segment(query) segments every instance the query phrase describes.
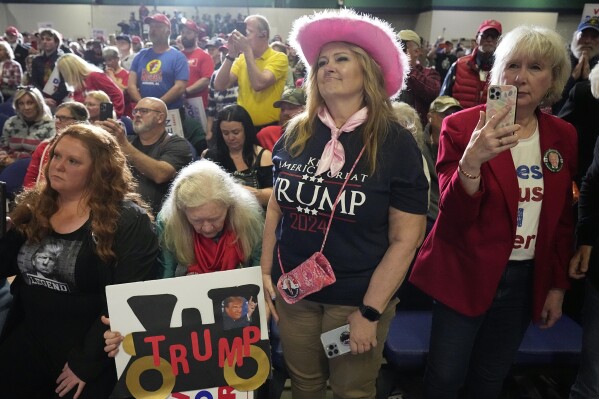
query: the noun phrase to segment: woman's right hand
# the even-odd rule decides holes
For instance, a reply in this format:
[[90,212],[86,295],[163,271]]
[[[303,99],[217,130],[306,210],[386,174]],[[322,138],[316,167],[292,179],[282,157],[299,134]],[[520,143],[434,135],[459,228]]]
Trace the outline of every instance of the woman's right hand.
[[267,317],[268,320],[272,316],[277,324],[278,323],[279,317],[275,307],[274,301],[276,297],[277,292],[272,282],[271,274],[263,274],[263,285],[266,305]]
[[479,120],[460,162],[463,169],[468,173],[476,176],[480,174],[480,168],[482,164],[492,159],[501,153],[517,145],[518,143],[518,135],[514,133],[519,129],[521,125],[515,124],[500,128],[496,127],[510,110],[510,107],[505,107],[487,121],[486,116],[484,111],[480,111]]
[[[124,338],[118,331],[114,331],[110,330],[105,331],[103,336],[105,340],[105,346],[104,350],[108,353],[108,356],[114,358],[119,351],[119,347]],[[104,316],[101,316],[101,320],[105,325],[110,326],[110,319]]]

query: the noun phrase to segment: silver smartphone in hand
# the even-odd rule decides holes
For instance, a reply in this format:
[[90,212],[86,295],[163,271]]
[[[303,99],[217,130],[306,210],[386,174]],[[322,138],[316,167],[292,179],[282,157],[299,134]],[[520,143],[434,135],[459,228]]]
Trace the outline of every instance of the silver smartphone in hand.
[[321,334],[321,341],[324,347],[325,353],[328,358],[333,358],[347,353],[351,351],[350,342],[350,333],[349,324],[345,325]]
[[493,116],[505,107],[510,106],[511,108],[507,115],[501,120],[497,126],[499,128],[515,124],[517,96],[518,94],[517,87],[512,85],[490,85],[487,93],[486,114],[487,121]]

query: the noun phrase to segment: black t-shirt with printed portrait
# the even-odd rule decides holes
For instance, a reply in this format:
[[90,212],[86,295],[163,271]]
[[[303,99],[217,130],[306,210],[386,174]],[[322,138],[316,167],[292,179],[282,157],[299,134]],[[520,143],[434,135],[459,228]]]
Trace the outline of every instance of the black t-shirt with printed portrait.
[[[379,147],[376,173],[369,175],[365,154],[361,159],[349,180],[337,206],[323,253],[332,265],[337,281],[319,292],[309,295],[306,299],[323,303],[356,306],[361,304],[372,274],[388,248],[388,212],[390,207],[409,213],[426,215],[428,206],[428,184],[423,171],[422,157],[415,141],[409,132],[395,123],[384,141]],[[341,134],[339,141],[344,145],[346,163],[336,177],[328,171],[319,176],[314,176],[319,159],[326,144],[331,138],[330,129],[317,119],[315,133],[308,141],[303,152],[294,159],[284,148],[284,140],[279,140],[273,150],[274,176],[274,196],[282,212],[282,218],[276,229],[277,242],[273,255],[272,277],[275,285],[281,274],[277,253],[279,248],[284,270],[288,272],[320,249],[333,203],[348,173],[362,148],[361,126],[354,132]]]
[[[27,346],[38,357],[29,361],[43,364],[48,373],[56,378],[66,361],[77,376],[85,381],[92,380],[112,363],[103,351],[103,331],[107,328],[100,322],[100,316],[106,313],[105,287],[110,284],[147,280],[157,277],[158,241],[150,218],[136,205],[126,201],[122,208],[113,247],[118,259],[117,264],[107,264],[99,259],[95,251],[95,238],[92,233],[89,221],[75,231],[67,234],[52,233],[37,243],[27,241],[13,230],[1,241],[0,252],[4,263],[0,269],[0,275],[5,276],[17,273],[18,277],[13,284],[16,295],[10,323],[0,345],[0,353],[4,353],[4,346],[17,347]],[[41,272],[34,262],[46,262],[46,270]],[[0,368],[4,366],[11,359],[0,359]],[[24,373],[23,378],[35,378]]]

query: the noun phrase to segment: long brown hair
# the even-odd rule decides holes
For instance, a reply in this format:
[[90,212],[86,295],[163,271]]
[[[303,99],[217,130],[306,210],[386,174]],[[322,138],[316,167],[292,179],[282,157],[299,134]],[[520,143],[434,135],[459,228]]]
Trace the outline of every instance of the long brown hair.
[[[376,169],[377,155],[378,149],[388,133],[392,122],[397,122],[391,106],[390,100],[386,91],[382,72],[378,64],[361,48],[353,44],[344,42],[356,57],[361,66],[364,78],[363,103],[368,109],[368,117],[362,130],[362,139],[365,146],[365,152],[370,174],[374,173]],[[318,90],[317,75],[319,67],[317,61],[311,67],[307,82],[307,104],[306,111],[290,121],[286,131],[285,143],[291,155],[295,157],[302,153],[308,140],[312,136],[319,108],[326,103]]]
[[92,166],[87,187],[84,195],[90,210],[91,231],[96,239],[96,252],[103,262],[116,262],[116,255],[112,249],[114,238],[117,228],[122,202],[129,199],[141,206],[151,216],[147,206],[136,192],[136,185],[125,158],[115,138],[100,127],[82,124],[74,124],[65,129],[52,145],[50,152],[50,160],[44,167],[44,180],[33,188],[24,192],[17,197],[17,204],[11,215],[14,224],[24,234],[30,242],[38,242],[52,232],[50,218],[58,209],[59,193],[50,187],[49,168],[56,146],[64,137],[69,136],[81,141],[91,154]]

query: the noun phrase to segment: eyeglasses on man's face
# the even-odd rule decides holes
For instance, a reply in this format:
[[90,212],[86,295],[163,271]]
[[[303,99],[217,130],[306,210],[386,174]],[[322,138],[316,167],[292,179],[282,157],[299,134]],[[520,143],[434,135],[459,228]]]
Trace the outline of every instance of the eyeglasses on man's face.
[[156,110],[147,108],[143,108],[139,107],[141,108],[136,108],[132,110],[132,115],[135,116],[135,115],[139,114],[142,116],[144,116],[150,112],[154,112],[162,114],[163,112],[159,110]]

